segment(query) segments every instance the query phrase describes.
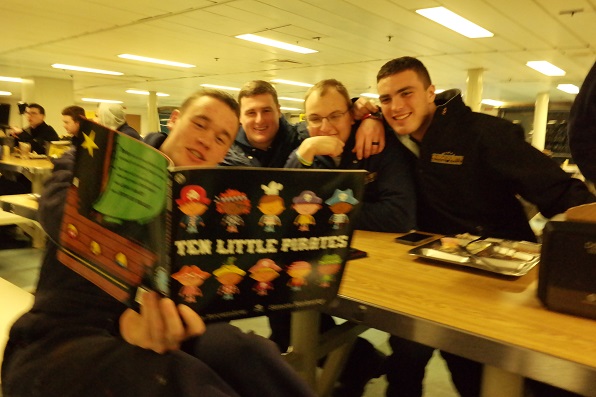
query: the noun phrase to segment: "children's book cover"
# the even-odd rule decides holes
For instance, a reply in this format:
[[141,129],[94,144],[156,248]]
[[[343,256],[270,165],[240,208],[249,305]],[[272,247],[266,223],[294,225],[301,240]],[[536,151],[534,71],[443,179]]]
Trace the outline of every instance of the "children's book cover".
[[349,250],[353,228],[350,220],[358,214],[362,199],[364,172],[342,171],[221,167],[197,170],[179,168],[172,170],[172,238],[171,269],[172,273],[171,294],[201,313],[205,321],[255,316],[281,310],[308,308],[324,304],[336,296]]
[[174,168],[167,157],[148,145],[86,120],[81,126],[74,180],[68,192],[61,232],[58,258],[65,264],[119,300],[133,307],[140,291],[153,289],[193,308],[207,321],[226,320],[255,316],[281,310],[301,309],[321,305],[334,298],[338,290],[349,249],[353,229],[351,220],[358,215],[362,202],[365,171],[304,170],[230,167],[198,168]]

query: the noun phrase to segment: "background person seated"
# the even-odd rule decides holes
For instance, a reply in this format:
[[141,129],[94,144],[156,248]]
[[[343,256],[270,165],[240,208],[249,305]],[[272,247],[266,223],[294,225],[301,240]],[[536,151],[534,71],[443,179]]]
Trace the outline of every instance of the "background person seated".
[[122,105],[118,104],[104,103],[100,103],[97,110],[97,122],[111,129],[119,131],[128,135],[136,139],[141,139],[140,134],[126,122],[126,114]]

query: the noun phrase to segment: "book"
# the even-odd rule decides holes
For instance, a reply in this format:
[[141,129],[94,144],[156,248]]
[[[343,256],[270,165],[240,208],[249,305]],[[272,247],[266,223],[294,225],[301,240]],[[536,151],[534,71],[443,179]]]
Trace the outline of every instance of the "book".
[[140,292],[153,290],[191,307],[207,321],[229,320],[262,315],[270,312],[309,308],[325,304],[336,296],[349,252],[353,228],[351,220],[358,214],[362,205],[365,171],[284,169],[237,167],[175,167],[167,156],[147,144],[89,121],[82,121],[79,134],[73,182],[68,191],[60,235],[58,259],[120,301],[135,308]]

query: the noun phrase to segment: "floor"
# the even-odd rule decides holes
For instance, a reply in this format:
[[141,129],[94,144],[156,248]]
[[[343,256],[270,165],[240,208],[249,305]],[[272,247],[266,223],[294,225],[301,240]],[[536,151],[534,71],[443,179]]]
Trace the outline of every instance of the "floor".
[[[31,248],[31,243],[28,237],[20,232],[17,227],[0,227],[0,277],[28,291],[33,292],[36,284],[43,251],[39,249]],[[449,375],[444,362],[439,356],[435,355],[428,365],[425,380],[425,390],[424,397],[457,397],[458,395],[450,382]],[[234,324],[244,330],[251,330],[260,335],[268,336],[269,332],[266,318],[258,318],[235,321]],[[391,352],[387,342],[387,334],[376,330],[368,330],[362,336],[368,339],[382,351],[386,353]],[[372,380],[367,386],[364,397],[383,397],[386,384],[384,377]]]

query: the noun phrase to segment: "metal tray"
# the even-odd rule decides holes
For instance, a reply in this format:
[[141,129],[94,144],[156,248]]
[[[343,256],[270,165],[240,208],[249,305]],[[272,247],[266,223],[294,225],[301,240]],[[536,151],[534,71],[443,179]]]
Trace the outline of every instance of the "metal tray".
[[[468,267],[508,276],[522,276],[528,273],[540,260],[540,244],[522,241],[514,241],[489,238],[472,240],[459,239],[460,245],[446,249],[440,239],[421,245],[410,250],[409,254],[420,258]],[[491,246],[490,254],[476,255],[465,248],[466,243],[484,243]]]

